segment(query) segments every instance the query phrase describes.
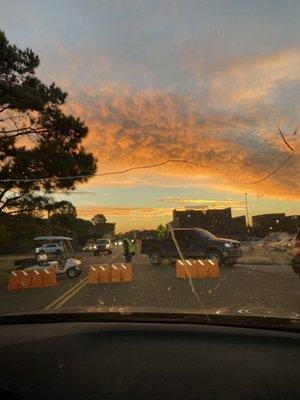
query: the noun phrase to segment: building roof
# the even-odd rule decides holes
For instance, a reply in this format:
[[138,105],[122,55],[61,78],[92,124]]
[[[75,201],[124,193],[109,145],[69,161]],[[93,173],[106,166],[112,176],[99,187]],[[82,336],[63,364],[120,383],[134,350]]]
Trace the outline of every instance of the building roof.
[[267,214],[263,214],[252,216],[252,218],[256,218],[271,217],[285,217],[285,213],[271,213]]

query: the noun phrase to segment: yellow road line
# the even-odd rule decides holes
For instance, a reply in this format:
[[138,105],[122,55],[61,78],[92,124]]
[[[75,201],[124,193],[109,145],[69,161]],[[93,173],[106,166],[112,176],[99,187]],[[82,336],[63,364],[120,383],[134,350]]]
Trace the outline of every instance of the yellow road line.
[[[54,300],[54,301],[44,308],[44,310],[47,310],[53,307],[66,296],[74,290],[76,290],[77,287],[81,285],[84,280],[80,280],[76,285],[72,286],[69,290],[65,292],[60,296]],[[87,279],[86,277],[85,279]]]
[[[54,300],[54,301],[44,308],[44,310],[55,309],[59,308],[78,292],[87,284],[87,277],[79,282],[75,285],[71,287],[68,291],[64,292],[61,296]],[[111,257],[109,261],[111,261],[121,255],[121,251]]]
[[53,307],[53,309],[57,309],[64,305],[67,301],[68,301],[78,292],[87,284],[87,278],[82,282],[83,283],[79,286],[73,291],[68,295],[63,298],[60,302]]

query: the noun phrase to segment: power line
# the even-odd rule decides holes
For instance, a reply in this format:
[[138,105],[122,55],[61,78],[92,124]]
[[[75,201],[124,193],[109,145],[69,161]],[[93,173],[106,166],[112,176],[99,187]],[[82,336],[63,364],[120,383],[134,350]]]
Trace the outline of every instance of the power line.
[[247,182],[238,180],[226,174],[218,168],[213,167],[204,164],[189,160],[183,159],[172,159],[162,162],[148,165],[132,167],[127,169],[122,170],[103,173],[91,175],[92,174],[70,176],[58,177],[33,178],[29,179],[22,179],[18,178],[12,179],[0,179],[1,183],[14,183],[27,182],[25,183],[34,182],[42,182],[54,180],[68,180],[107,176],[124,174],[136,170],[149,169],[154,168],[172,163],[177,163],[188,164],[203,168],[208,168],[213,170],[221,174],[234,183],[251,185],[259,183],[267,179],[276,173],[280,169],[290,160],[294,153],[292,153],[278,166],[264,177],[258,180],[252,181]]
[[138,170],[149,169],[158,167],[166,165],[172,163],[177,163],[193,165],[198,167],[211,169],[219,173],[229,180],[235,183],[240,184],[251,185],[260,183],[268,179],[273,175],[279,171],[295,154],[294,150],[288,143],[284,137],[280,129],[278,128],[280,134],[284,142],[288,148],[292,151],[286,159],[270,172],[263,177],[257,180],[248,182],[236,179],[224,173],[221,169],[204,164],[198,162],[185,159],[170,159],[162,162],[141,166],[132,167],[127,169],[116,171],[101,173],[92,175],[92,174],[58,177],[35,178],[25,179],[16,178],[14,179],[0,179],[1,183],[16,183],[27,182],[25,183],[34,182],[44,182],[54,180],[64,180],[83,179],[87,178],[107,176],[124,174],[133,171]]

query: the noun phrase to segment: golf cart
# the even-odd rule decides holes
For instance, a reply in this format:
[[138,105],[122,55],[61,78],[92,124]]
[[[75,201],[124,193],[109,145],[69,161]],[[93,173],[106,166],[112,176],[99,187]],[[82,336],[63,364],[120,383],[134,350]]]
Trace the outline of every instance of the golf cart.
[[[80,265],[81,261],[75,258],[74,250],[71,244],[72,239],[68,237],[56,236],[42,236],[34,238],[34,241],[40,242],[35,251],[35,258],[24,259],[20,260],[15,260],[15,266],[18,269],[34,269],[54,267],[57,274],[66,274],[69,278],[73,278],[79,275],[82,271]],[[45,249],[45,244],[52,244],[58,246],[62,251],[46,254],[42,249]]]

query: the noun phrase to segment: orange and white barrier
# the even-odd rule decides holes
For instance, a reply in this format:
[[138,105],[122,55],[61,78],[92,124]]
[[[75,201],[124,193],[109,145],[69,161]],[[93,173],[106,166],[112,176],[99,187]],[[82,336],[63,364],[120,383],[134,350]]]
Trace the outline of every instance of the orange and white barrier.
[[187,278],[199,279],[218,278],[220,275],[218,261],[214,260],[206,259],[200,259],[196,260],[176,260],[176,266],[175,264],[176,274],[176,278],[189,279]]
[[12,291],[13,290],[26,289],[31,288],[44,287],[48,287],[57,285],[57,281],[55,269],[51,268],[47,269],[39,269],[17,270],[11,271],[10,274],[8,284],[8,289]]
[[131,263],[116,263],[114,264],[108,264],[94,265],[89,267],[88,278],[88,283],[94,284],[99,283],[109,283],[130,282],[133,280],[132,265]]
[[89,267],[88,276],[88,283],[94,284],[101,283],[106,283],[110,282],[110,265],[108,264],[102,264],[100,265],[94,265]]

